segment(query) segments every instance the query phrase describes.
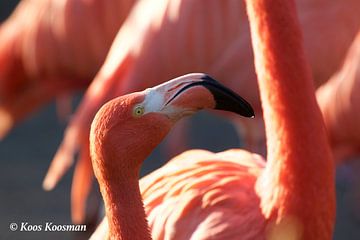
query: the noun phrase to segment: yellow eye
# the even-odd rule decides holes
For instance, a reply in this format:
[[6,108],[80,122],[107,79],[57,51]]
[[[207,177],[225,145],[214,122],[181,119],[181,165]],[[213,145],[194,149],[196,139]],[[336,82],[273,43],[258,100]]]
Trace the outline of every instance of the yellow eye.
[[143,115],[145,111],[144,107],[142,106],[136,106],[133,111],[133,115],[136,117],[139,117]]

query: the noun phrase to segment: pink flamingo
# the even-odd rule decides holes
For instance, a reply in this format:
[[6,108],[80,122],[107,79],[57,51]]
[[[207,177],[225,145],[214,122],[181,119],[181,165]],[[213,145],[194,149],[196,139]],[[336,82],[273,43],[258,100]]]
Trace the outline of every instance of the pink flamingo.
[[[110,51],[104,65],[96,77],[65,133],[65,137],[54,158],[44,182],[44,189],[52,189],[72,163],[74,153],[80,149],[81,155],[76,167],[73,186],[73,216],[78,215],[77,219],[82,219],[85,199],[91,184],[92,174],[88,153],[88,136],[91,121],[96,112],[102,104],[113,97],[140,90],[186,72],[196,71],[207,72],[223,81],[253,104],[257,116],[261,116],[261,108],[255,78],[249,32],[243,1],[202,1],[184,1],[172,0],[157,2],[144,0],[138,2],[131,14],[120,30]],[[340,65],[346,51],[360,24],[360,16],[357,11],[360,7],[360,2],[356,0],[347,0],[347,5],[342,1],[337,1],[330,5],[325,1],[297,1],[300,11],[300,19],[305,35],[305,48],[312,67],[312,72],[318,85],[330,77],[336,67]],[[263,132],[257,124],[263,122],[260,117],[256,123],[243,122],[247,127],[247,140],[262,138]],[[333,29],[347,29],[340,35]]]
[[54,98],[70,94],[77,90],[85,88],[91,81],[100,67],[119,28],[136,0],[124,0],[108,1],[94,0],[90,1],[84,0],[76,0],[56,1],[52,0],[32,1],[22,1],[8,20],[1,25],[0,34],[0,138],[5,136],[10,129],[32,111]]
[[[334,166],[321,114],[316,102],[313,83],[305,58],[294,2],[277,0],[247,0],[247,6],[255,55],[255,63],[257,72],[266,128],[268,155],[267,163],[258,155],[242,150],[232,150],[217,154],[198,150],[186,152],[142,180],[139,188],[138,180],[140,167],[145,158],[167,133],[178,118],[192,113],[199,109],[217,106],[219,91],[228,95],[223,87],[217,87],[214,98],[200,85],[207,85],[190,75],[161,85],[155,88],[117,98],[104,105],[97,114],[91,127],[90,146],[93,166],[105,203],[109,239],[151,239],[151,233],[154,239],[331,239],[334,221],[335,206],[334,185]],[[230,111],[233,105],[225,103],[228,97],[220,96]],[[99,239],[101,232],[96,232],[92,239]]]
[[360,154],[360,96],[359,92],[360,88],[360,31],[349,49],[349,50],[343,65],[341,69],[327,82],[317,90],[317,98],[324,117],[325,123],[327,127],[333,150],[337,162],[343,161],[351,156]]

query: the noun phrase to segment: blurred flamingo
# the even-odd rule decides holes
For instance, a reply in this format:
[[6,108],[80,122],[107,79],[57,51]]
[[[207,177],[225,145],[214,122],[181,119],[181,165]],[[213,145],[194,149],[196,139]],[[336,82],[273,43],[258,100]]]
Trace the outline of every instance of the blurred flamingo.
[[102,64],[113,40],[119,28],[126,17],[135,0],[119,0],[113,1],[89,0],[67,0],[63,1],[45,0],[41,1],[31,0],[22,0],[8,20],[1,25],[0,34],[0,138],[4,137],[13,126],[37,108],[56,97],[66,96],[77,90],[85,88],[91,81]]
[[[358,178],[350,178],[352,173],[354,177],[358,174],[359,170],[357,163],[360,153],[360,92],[360,31],[349,49],[346,58],[342,67],[329,81],[317,90],[317,98],[324,117],[325,122],[328,132],[336,162],[340,164],[345,163],[346,166],[351,167],[351,172],[346,172],[346,176],[352,180],[349,184],[351,195],[349,205],[354,216],[359,217],[359,202],[360,198],[359,185],[360,183]],[[344,163],[347,160],[355,160],[357,161]]]
[[327,82],[317,90],[317,98],[324,117],[325,122],[328,129],[333,151],[337,161],[340,162],[360,153],[360,85],[360,31],[349,49],[342,68]]
[[[261,156],[242,150],[231,150],[216,154],[199,150],[189,151],[177,157],[161,168],[141,180],[139,189],[138,179],[140,167],[145,158],[164,137],[178,118],[192,113],[199,109],[219,105],[219,99],[232,112],[235,105],[228,103],[230,93],[223,87],[215,87],[215,83],[207,77],[200,77],[198,81],[191,75],[161,85],[155,88],[117,98],[104,105],[96,116],[91,127],[90,146],[94,169],[105,203],[108,232],[105,219],[100,231],[96,231],[93,240],[106,236],[110,239],[151,239],[151,235],[155,239],[332,239],[335,211],[334,166],[321,114],[316,102],[313,83],[305,59],[294,1],[268,0],[247,0],[247,6],[251,29],[261,98],[264,111],[268,149],[268,159],[267,164]],[[202,87],[211,85],[210,81],[214,84],[209,90],[213,97]]]
[[[88,152],[90,123],[99,107],[108,100],[117,96],[143,89],[184,73],[194,71],[207,72],[220,79],[252,103],[257,115],[261,117],[261,110],[253,62],[248,23],[243,2],[227,0],[219,1],[214,0],[182,1],[177,0],[155,1],[149,1],[144,0],[138,2],[117,35],[104,64],[90,87],[65,133],[64,139],[55,156],[44,181],[44,189],[52,189],[66,171],[72,164],[74,154],[80,149],[80,158],[75,169],[74,180],[72,188],[72,211],[73,219],[82,220],[84,215],[85,200],[91,185],[92,173]],[[297,1],[300,14],[300,21],[303,27],[306,53],[311,65],[312,72],[317,86],[329,78],[334,71],[341,63],[347,49],[360,25],[360,16],[357,11],[360,7],[360,2],[356,0],[347,0],[347,5],[342,1],[335,1],[331,5],[324,1]],[[264,139],[263,132],[261,128],[262,119],[260,118],[252,123],[241,121],[245,126],[246,140],[256,147],[258,139]],[[334,29],[342,29],[341,35]],[[180,132],[184,134],[183,128]]]

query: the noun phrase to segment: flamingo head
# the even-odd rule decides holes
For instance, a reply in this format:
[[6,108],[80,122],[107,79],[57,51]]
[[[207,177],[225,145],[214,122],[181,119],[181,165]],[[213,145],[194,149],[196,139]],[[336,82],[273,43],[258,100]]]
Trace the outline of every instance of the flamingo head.
[[[246,117],[254,117],[254,112],[251,106],[245,100],[235,93],[207,75],[203,74],[196,73],[183,76],[164,83],[155,87],[147,89],[141,92],[134,93],[119,97],[110,101],[103,106],[96,115],[91,127],[90,140],[90,145],[93,162],[102,159],[107,159],[100,164],[109,164],[110,166],[99,167],[103,169],[116,169],[113,164],[122,164],[121,168],[125,169],[134,168],[139,168],[142,162],[162,140],[176,122],[183,117],[190,115],[202,109],[215,109],[229,111],[239,114]],[[118,160],[119,156],[129,156],[121,163]],[[99,163],[92,163],[99,166]],[[129,164],[134,165],[129,167]]]

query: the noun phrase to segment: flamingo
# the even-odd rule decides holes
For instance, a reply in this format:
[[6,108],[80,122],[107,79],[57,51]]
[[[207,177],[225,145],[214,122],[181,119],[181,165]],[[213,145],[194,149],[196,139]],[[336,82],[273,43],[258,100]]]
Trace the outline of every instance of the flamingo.
[[[136,0],[115,0],[111,1],[93,0],[67,0],[63,1],[49,0],[36,1],[32,0],[22,0],[10,18],[1,25],[0,32],[0,139],[4,137],[16,124],[37,108],[51,100],[57,97],[59,105],[59,115],[64,118],[70,111],[69,106],[70,95],[77,90],[84,89],[88,86],[103,62],[117,32]],[[92,179],[92,174],[83,174],[78,170],[74,176],[74,186],[80,186],[73,191],[73,199],[77,199],[78,195],[90,188],[89,184],[83,184],[83,179]],[[80,165],[79,169],[91,169],[91,165]],[[79,157],[89,159],[87,150]],[[73,222],[80,222],[75,214]]]
[[[201,109],[210,108],[231,111],[247,117],[253,117],[254,113],[250,105],[243,99],[205,74],[189,74],[141,92],[135,93],[114,99],[100,109],[94,120],[91,137],[91,153],[93,157],[95,174],[99,180],[101,192],[104,198],[108,218],[111,222],[126,221],[132,214],[124,212],[114,205],[120,202],[121,207],[134,211],[134,226],[127,229],[123,228],[120,222],[115,228],[110,230],[112,239],[132,239],[148,239],[146,232],[147,228],[140,195],[138,182],[140,166],[143,160],[166,135],[176,121]],[[113,190],[122,188],[122,191],[129,192],[129,197],[118,193]],[[107,149],[107,144],[120,146]],[[128,139],[134,134],[139,134],[136,138]],[[123,172],[118,174],[117,170],[125,168]],[[136,144],[146,142],[145,146]],[[141,231],[138,235],[134,231]],[[139,133],[134,129],[140,129]],[[134,150],[134,154],[128,154]],[[124,186],[120,188],[119,183]]]
[[0,30],[0,138],[4,137],[10,129],[32,111],[54,98],[70,94],[77,90],[87,87],[100,67],[118,30],[136,0],[103,1],[99,0],[69,0],[63,1],[45,0],[41,1],[25,0],[20,2],[16,9],[9,19],[2,24]]
[[[54,157],[44,181],[44,188],[48,190],[52,189],[66,171],[72,164],[74,154],[79,150],[81,156],[77,163],[74,178],[82,184],[73,184],[73,205],[72,215],[78,215],[77,219],[82,219],[86,196],[91,183],[92,173],[88,150],[88,139],[91,120],[101,105],[114,97],[146,88],[160,83],[183,73],[192,71],[207,72],[225,83],[252,103],[257,117],[262,115],[253,62],[249,30],[243,1],[216,0],[180,1],[176,0],[156,1],[148,1],[144,0],[138,2],[117,35],[104,64],[95,78],[67,129],[63,141]],[[313,74],[317,86],[327,80],[343,59],[345,51],[350,44],[360,25],[360,16],[357,11],[360,7],[360,2],[356,0],[347,0],[347,5],[342,1],[335,1],[331,5],[324,1],[296,1],[300,11],[300,19],[304,32],[306,54],[311,64]],[[263,139],[264,132],[258,125],[263,123],[261,117],[249,123],[230,116],[233,120],[242,122],[248,129],[247,140],[254,143],[256,139]],[[341,36],[333,29],[343,29]]]
[[360,118],[360,94],[358,93],[360,89],[360,31],[349,49],[342,68],[327,82],[317,90],[317,98],[324,117],[325,123],[328,130],[331,143],[336,162],[341,162],[351,157],[360,153],[360,130],[359,126]]
[[[139,168],[146,157],[168,132],[176,119],[206,107],[217,106],[218,90],[213,99],[200,87],[202,82],[196,81],[192,75],[168,82],[152,89],[117,98],[104,105],[96,115],[92,124],[90,136],[90,149],[94,171],[104,198],[109,239],[151,239],[151,235],[155,239],[331,239],[335,217],[334,165],[321,114],[315,98],[315,91],[303,49],[300,30],[294,1],[268,0],[247,0],[247,5],[260,92],[264,114],[267,142],[268,158],[266,164],[262,156],[243,150],[231,150],[219,153],[196,150],[184,153],[143,179],[138,184]],[[100,239],[102,232],[96,231],[92,239]],[[107,230],[104,220],[101,230]],[[231,110],[232,104],[227,104],[227,110]],[[221,103],[226,104],[224,96]]]

